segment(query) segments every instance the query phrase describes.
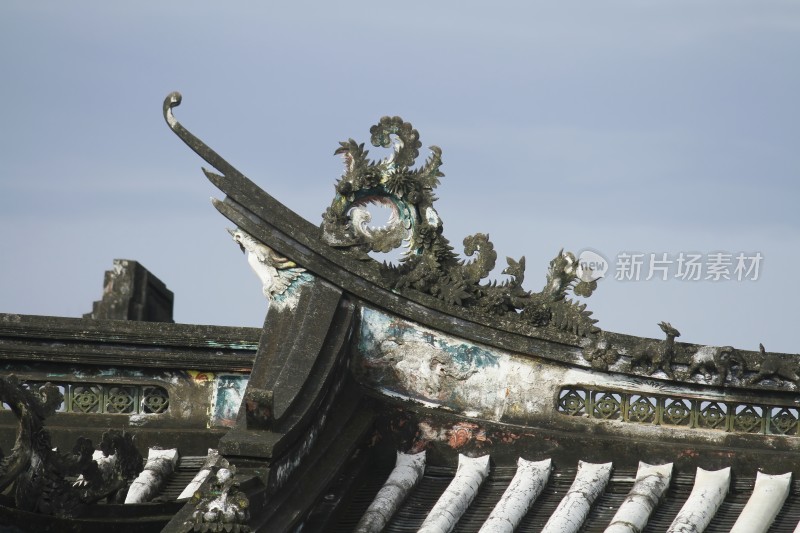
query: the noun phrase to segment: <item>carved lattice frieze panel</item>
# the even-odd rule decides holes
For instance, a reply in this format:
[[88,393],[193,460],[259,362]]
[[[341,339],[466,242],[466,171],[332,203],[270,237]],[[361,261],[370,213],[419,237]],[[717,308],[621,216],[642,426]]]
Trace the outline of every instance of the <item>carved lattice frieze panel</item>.
[[68,388],[67,402],[69,406],[66,412],[83,413],[98,413],[102,412],[103,404],[103,387],[100,385],[73,385]]
[[626,423],[658,425],[695,429],[742,433],[800,436],[800,408],[790,405],[770,405],[736,402],[730,402],[669,394],[647,394],[614,390],[607,390],[582,387],[563,387],[559,393],[556,408],[558,412],[568,416],[577,416],[600,420],[618,420]]
[[769,429],[769,433],[785,435],[794,435],[798,433],[798,409],[789,407],[784,407],[780,408],[774,407],[770,409]]
[[629,422],[648,423],[654,423],[658,417],[658,399],[641,395],[634,394],[629,396],[625,420]]
[[764,410],[761,406],[748,404],[738,404],[733,407],[732,426],[732,430],[736,432],[753,433],[764,433],[765,429],[764,418]]
[[698,404],[696,427],[714,429],[727,430],[728,419],[727,415],[728,411],[728,406],[724,403],[720,402],[702,401]]
[[661,424],[679,426],[691,426],[694,418],[693,414],[693,403],[690,399],[675,397],[664,397],[659,399],[659,403],[661,407],[659,415],[659,420]]
[[558,406],[558,410],[571,416],[583,416],[587,414],[586,403],[587,394],[585,390],[579,389],[562,389],[559,396]]
[[141,412],[158,414],[166,412],[169,406],[169,397],[167,391],[160,387],[149,386],[142,388]]
[[611,420],[621,419],[623,410],[623,397],[621,394],[612,392],[593,392],[591,396],[592,398],[592,418]]
[[138,387],[132,386],[115,386],[113,387],[106,387],[104,396],[105,412],[111,414],[133,414],[138,412]]
[[[168,411],[170,402],[169,393],[165,388],[153,385],[67,382],[57,383],[49,382],[57,387],[64,397],[62,404],[58,408],[56,412],[82,414],[111,414],[115,415],[148,414],[162,414]],[[39,390],[45,383],[37,381],[24,381],[23,386],[37,394]],[[7,404],[0,404],[0,411],[11,409]]]

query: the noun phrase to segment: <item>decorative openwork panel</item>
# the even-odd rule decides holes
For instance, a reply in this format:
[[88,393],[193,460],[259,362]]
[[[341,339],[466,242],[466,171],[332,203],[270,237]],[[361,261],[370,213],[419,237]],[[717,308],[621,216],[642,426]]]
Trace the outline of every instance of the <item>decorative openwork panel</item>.
[[98,413],[102,412],[103,402],[103,390],[101,385],[79,385],[68,388],[68,393],[65,397],[69,406],[66,412],[85,413]]
[[623,399],[622,394],[610,392],[594,392],[591,394],[592,400],[592,404],[591,417],[601,419],[612,420],[621,419],[623,411]]
[[586,401],[587,395],[586,391],[579,389],[562,389],[559,397],[558,410],[571,416],[585,416],[587,412],[586,405]]
[[[170,400],[167,390],[161,387],[152,385],[121,384],[77,383],[62,382],[56,383],[51,382],[60,390],[64,397],[64,401],[56,412],[84,414],[119,414],[123,415],[138,414],[161,414],[167,412]],[[30,381],[23,383],[23,386],[37,393],[46,382]],[[0,410],[11,409],[7,404],[1,404]]]
[[748,433],[765,433],[764,409],[760,406],[747,404],[737,404],[733,406],[732,427],[732,431]]
[[699,404],[696,417],[696,423],[697,427],[713,429],[727,430],[728,420],[727,414],[728,410],[727,404],[720,402],[700,401]]
[[658,419],[662,425],[691,426],[693,421],[693,403],[690,399],[670,397],[656,397],[661,408]]
[[138,398],[138,387],[132,386],[115,386],[115,387],[106,387],[104,396],[105,412],[111,414],[132,414],[137,412]]
[[167,391],[161,387],[150,386],[142,388],[141,401],[141,413],[148,413],[158,414],[166,412],[169,405],[169,397]]
[[658,415],[658,400],[647,396],[637,395],[633,394],[628,399],[626,416],[625,420],[629,422],[650,423],[654,423]]
[[629,423],[683,427],[689,429],[705,429],[729,432],[796,436],[800,435],[800,409],[794,406],[782,405],[767,405],[720,401],[713,399],[694,398],[671,395],[648,394],[576,387],[565,387],[560,390],[556,407],[557,411],[568,416],[577,416],[600,420],[618,420]]
[[769,427],[770,433],[774,434],[793,435],[798,433],[798,409],[789,407],[780,407],[782,408],[772,407],[770,411]]

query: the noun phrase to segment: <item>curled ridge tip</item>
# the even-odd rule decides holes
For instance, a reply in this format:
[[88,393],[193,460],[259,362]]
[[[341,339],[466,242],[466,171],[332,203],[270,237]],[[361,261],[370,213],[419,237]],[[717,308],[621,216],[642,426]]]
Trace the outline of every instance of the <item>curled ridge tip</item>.
[[197,137],[184,127],[175,117],[172,110],[181,104],[182,96],[178,91],[168,94],[163,103],[163,114],[166,122],[170,128],[183,142],[222,175],[218,175],[204,170],[207,176],[217,187],[223,188],[219,185],[229,179],[238,179],[250,184],[245,176]]
[[165,99],[163,105],[163,111],[164,117],[167,122],[171,127],[175,125],[176,121],[172,113],[172,108],[176,107],[180,105],[182,100],[182,96],[180,92],[176,91],[172,91]]

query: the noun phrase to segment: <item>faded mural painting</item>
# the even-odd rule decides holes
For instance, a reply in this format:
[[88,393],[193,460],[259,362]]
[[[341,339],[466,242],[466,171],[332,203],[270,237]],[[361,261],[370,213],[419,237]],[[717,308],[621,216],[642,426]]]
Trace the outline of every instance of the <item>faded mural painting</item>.
[[233,427],[235,423],[243,396],[249,380],[249,375],[243,374],[217,374],[215,377],[212,398],[210,421],[211,426],[218,426]]

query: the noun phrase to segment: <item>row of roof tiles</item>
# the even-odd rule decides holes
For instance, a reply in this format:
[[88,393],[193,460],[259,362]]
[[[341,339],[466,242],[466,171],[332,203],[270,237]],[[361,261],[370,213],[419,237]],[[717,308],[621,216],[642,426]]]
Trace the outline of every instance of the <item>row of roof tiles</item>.
[[[531,461],[520,458],[513,478],[478,530],[482,533],[510,533],[516,530],[547,485],[553,470],[551,460]],[[418,531],[426,533],[448,533],[454,530],[475,499],[490,472],[489,455],[475,458],[459,455],[459,464],[454,476],[425,517]],[[672,478],[673,464],[652,465],[641,462],[626,497],[618,506],[604,531],[608,533],[638,533],[644,530],[653,512],[664,499]],[[542,533],[576,533],[587,526],[592,506],[606,488],[612,473],[612,463],[596,464],[580,461],[573,482],[541,529]],[[396,465],[356,526],[357,533],[370,533],[382,531],[392,523],[393,517],[420,483],[425,473],[425,452],[417,454],[397,453]],[[731,483],[730,468],[710,472],[698,467],[694,480],[692,490],[666,531],[670,533],[689,532],[698,533],[706,530],[728,494]],[[730,533],[766,533],[780,511],[790,492],[792,474],[768,475],[759,472],[749,498],[730,529]],[[799,523],[794,533],[800,533]]]

